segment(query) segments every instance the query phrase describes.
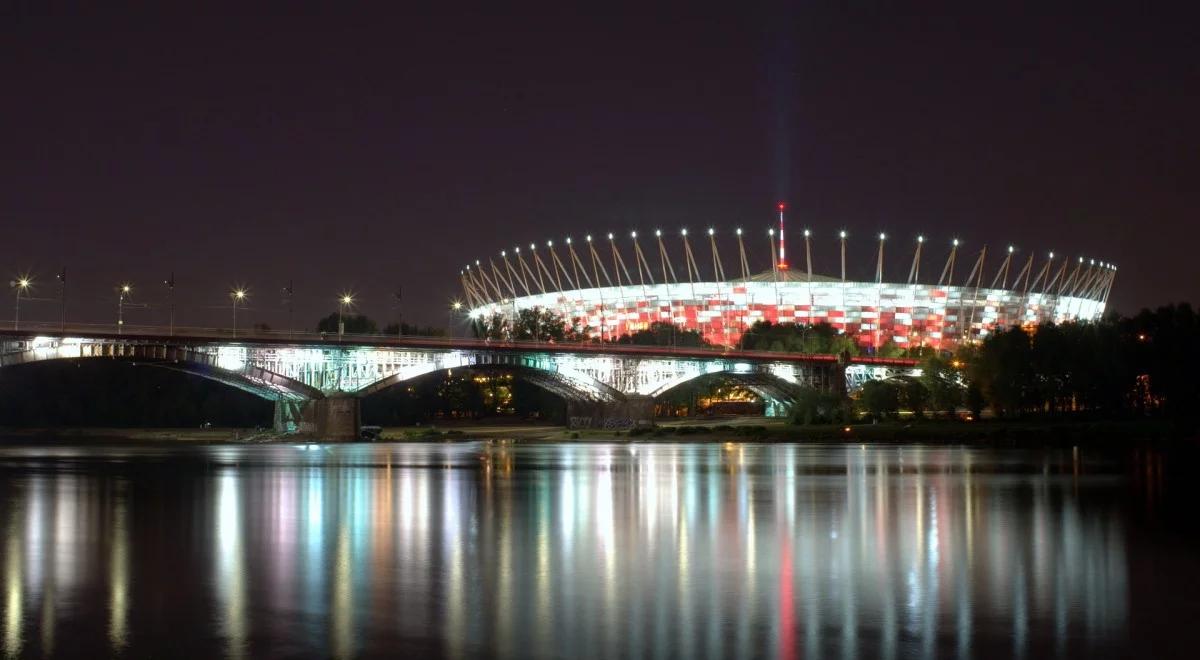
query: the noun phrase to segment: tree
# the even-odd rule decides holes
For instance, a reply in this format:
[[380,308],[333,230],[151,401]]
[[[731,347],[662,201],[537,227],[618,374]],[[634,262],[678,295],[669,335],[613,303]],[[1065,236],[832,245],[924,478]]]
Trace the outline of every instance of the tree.
[[680,328],[671,323],[665,322],[652,322],[647,329],[641,330],[619,337],[615,343],[624,344],[659,346],[702,347],[710,345],[698,331]]
[[482,317],[472,319],[471,324],[471,328],[472,332],[476,338],[483,339],[506,340],[510,335],[510,331],[508,322],[502,314],[495,313],[491,316],[486,318]]
[[430,337],[441,337],[446,335],[446,329],[434,326],[422,326],[406,323],[399,323],[393,322],[384,327],[383,332],[384,335],[396,335]]
[[889,416],[894,416],[898,411],[900,403],[900,389],[895,383],[879,380],[868,380],[863,386],[860,392],[860,403],[865,410],[871,414],[875,420],[884,419]]
[[971,380],[978,385],[997,416],[1021,413],[1026,409],[1032,398],[1033,379],[1031,336],[1021,327],[1013,327],[1007,330],[998,331],[987,338],[980,348],[977,359],[971,364]]
[[516,340],[551,342],[563,342],[573,335],[563,319],[551,311],[540,308],[520,309],[514,327]]
[[583,335],[577,328],[571,327],[559,316],[553,312],[542,308],[526,308],[518,311],[515,321],[497,313],[486,319],[477,319],[472,322],[472,330],[476,337],[508,341],[515,340],[524,341],[562,342],[567,341],[579,341],[583,339]]
[[[340,319],[344,326],[344,332],[348,334],[376,334],[378,330],[376,322],[363,314],[341,314]],[[339,312],[334,312],[319,320],[317,326],[317,332],[334,334],[339,332]]]
[[829,354],[840,355],[847,352],[854,357],[859,354],[859,348],[852,338],[826,323],[808,324],[774,324],[767,321],[756,322],[743,336],[739,344],[742,349],[815,354]]
[[809,425],[820,423],[841,423],[849,420],[850,416],[848,408],[849,400],[839,393],[825,391],[812,387],[802,387],[797,394],[792,410],[791,420],[793,424]]
[[876,350],[876,356],[886,358],[896,358],[903,357],[907,352],[891,339],[889,338],[882,343]]
[[975,383],[971,381],[965,390],[964,399],[965,404],[973,419],[977,420],[981,418],[983,408],[986,402],[981,388]]
[[904,376],[897,380],[900,398],[900,406],[912,412],[915,417],[923,418],[930,399],[930,392],[920,380],[912,377]]
[[961,381],[960,373],[956,365],[962,364],[956,360],[950,360],[935,353],[931,353],[925,357],[921,364],[922,373],[920,381],[929,393],[930,404],[935,411],[952,415],[962,403],[964,388]]

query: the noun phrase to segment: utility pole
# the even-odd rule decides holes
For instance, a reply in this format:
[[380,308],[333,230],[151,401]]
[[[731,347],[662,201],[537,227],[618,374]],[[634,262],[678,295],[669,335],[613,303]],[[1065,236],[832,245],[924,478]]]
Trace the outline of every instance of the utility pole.
[[398,339],[403,337],[404,333],[403,325],[402,302],[402,288],[398,287],[396,292],[393,294],[396,302],[397,316],[397,335]]
[[288,330],[289,334],[294,332],[293,292],[294,294],[293,281],[289,280],[288,285],[281,290],[284,295],[289,317]]
[[60,302],[61,310],[60,331],[65,334],[66,308],[67,271],[64,265],[57,277],[58,277],[60,284]]
[[175,306],[173,294],[175,283],[174,274],[172,270],[167,280],[164,280],[164,284],[167,288],[168,292],[169,322],[169,336],[174,336],[174,328]]

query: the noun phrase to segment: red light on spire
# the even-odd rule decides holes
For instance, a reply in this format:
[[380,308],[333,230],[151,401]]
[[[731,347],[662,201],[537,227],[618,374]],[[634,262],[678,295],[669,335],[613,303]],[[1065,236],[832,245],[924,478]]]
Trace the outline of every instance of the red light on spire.
[[779,218],[779,243],[778,247],[779,255],[777,265],[777,270],[788,270],[788,264],[786,259],[785,246],[784,217],[785,202],[778,202]]

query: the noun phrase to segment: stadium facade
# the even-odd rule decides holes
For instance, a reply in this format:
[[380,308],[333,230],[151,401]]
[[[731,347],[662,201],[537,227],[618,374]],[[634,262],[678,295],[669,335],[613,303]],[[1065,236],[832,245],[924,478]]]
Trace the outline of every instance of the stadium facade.
[[[939,277],[923,281],[922,254],[928,247],[923,237],[917,237],[905,281],[887,281],[884,270],[885,235],[878,235],[874,278],[867,281],[846,279],[846,233],[839,233],[840,269],[838,277],[812,273],[812,234],[806,229],[801,236],[804,252],[800,269],[787,263],[781,206],[779,230],[769,229],[771,268],[752,274],[741,229],[734,231],[735,277],[728,277],[713,228],[694,245],[684,229],[675,240],[676,261],[661,230],[639,244],[637,231],[619,240],[611,234],[599,240],[552,242],[500,251],[496,256],[478,260],[463,269],[460,277],[472,318],[507,322],[524,309],[546,309],[562,317],[566,323],[598,339],[611,339],[647,328],[653,322],[666,322],[701,333],[710,343],[733,346],[755,322],[810,324],[826,323],[851,336],[868,352],[890,341],[900,347],[927,346],[948,350],[961,342],[981,339],[999,327],[1097,319],[1103,314],[1117,267],[1094,259],[1048,254],[1021,259],[1012,246],[1002,251],[998,264],[989,268],[987,246],[960,263],[960,241],[951,241],[944,262],[938,257]],[[966,277],[956,281],[955,271],[966,269]]]

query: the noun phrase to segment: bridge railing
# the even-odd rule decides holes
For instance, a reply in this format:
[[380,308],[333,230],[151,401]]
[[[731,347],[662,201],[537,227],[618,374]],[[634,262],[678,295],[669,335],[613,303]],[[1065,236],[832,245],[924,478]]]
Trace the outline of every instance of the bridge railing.
[[[191,326],[126,325],[73,323],[22,322],[18,328],[0,328],[0,336],[19,337],[41,336],[159,341],[240,342],[286,345],[297,344],[349,344],[354,346],[465,349],[497,349],[631,355],[710,359],[714,358],[817,362],[836,363],[837,356],[826,354],[800,354],[721,347],[686,347],[589,342],[517,341],[438,336],[335,333],[241,328],[237,329]],[[915,366],[918,360],[903,358],[886,358],[857,356],[850,359],[852,363],[891,366]]]

